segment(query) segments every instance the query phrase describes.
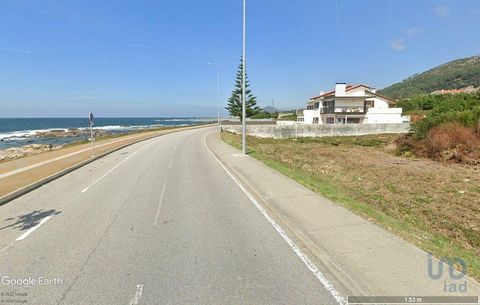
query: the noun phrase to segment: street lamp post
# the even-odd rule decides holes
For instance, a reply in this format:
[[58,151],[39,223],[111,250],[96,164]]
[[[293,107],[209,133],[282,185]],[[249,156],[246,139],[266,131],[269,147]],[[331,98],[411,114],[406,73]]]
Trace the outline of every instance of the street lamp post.
[[244,155],[247,151],[246,146],[246,95],[245,97],[246,89],[246,83],[245,85],[246,77],[246,0],[243,0],[243,37],[242,68],[242,95],[242,151]]
[[207,63],[216,67],[217,77],[217,102],[218,106],[217,111],[217,123],[220,127],[220,79],[219,64],[213,63]]

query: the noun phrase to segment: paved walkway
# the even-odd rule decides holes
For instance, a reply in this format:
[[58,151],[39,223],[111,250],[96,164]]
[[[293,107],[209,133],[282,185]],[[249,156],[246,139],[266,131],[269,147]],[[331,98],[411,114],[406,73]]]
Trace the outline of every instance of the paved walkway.
[[[92,158],[91,144],[87,144],[77,145],[58,150],[27,157],[2,163],[0,163],[0,198],[7,196],[38,181],[62,171]],[[198,128],[198,126],[193,127],[187,127],[167,129],[158,131],[146,132],[97,142],[95,151],[97,156],[105,154],[130,144],[147,139],[170,133],[193,128]]]
[[[265,207],[274,217],[310,255],[328,279],[346,295],[385,296],[425,296],[480,295],[480,284],[467,277],[457,280],[449,278],[448,267],[444,266],[443,276],[435,281],[428,274],[429,255],[411,244],[346,209],[311,191],[252,158],[241,153],[221,140],[219,134],[214,132],[208,135],[207,142],[217,156]],[[453,287],[459,288],[466,283],[467,293],[452,293],[447,290]],[[439,262],[433,258],[433,273],[437,274]],[[446,293],[444,284],[448,285]]]

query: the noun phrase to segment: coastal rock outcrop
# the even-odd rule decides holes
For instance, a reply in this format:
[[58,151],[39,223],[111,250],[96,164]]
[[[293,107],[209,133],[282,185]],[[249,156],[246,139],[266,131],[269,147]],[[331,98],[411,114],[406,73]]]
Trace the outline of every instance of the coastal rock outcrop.
[[24,157],[34,155],[48,151],[57,150],[63,147],[62,145],[57,145],[55,146],[51,144],[30,144],[19,147],[16,147],[0,150],[0,162],[7,161]]

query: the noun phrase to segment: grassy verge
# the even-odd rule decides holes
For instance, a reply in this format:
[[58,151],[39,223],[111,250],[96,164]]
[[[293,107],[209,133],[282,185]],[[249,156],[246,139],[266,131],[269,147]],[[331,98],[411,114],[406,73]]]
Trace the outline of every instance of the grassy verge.
[[[376,135],[357,137],[333,137],[278,140],[249,137],[249,154],[268,166],[293,179],[297,182],[391,231],[437,257],[460,257],[467,263],[468,273],[480,280],[480,187],[480,178],[474,170],[454,164],[443,164],[425,159],[405,158],[397,157],[390,153],[392,142],[397,135]],[[221,136],[224,141],[239,149],[241,144],[240,136],[223,132]]]

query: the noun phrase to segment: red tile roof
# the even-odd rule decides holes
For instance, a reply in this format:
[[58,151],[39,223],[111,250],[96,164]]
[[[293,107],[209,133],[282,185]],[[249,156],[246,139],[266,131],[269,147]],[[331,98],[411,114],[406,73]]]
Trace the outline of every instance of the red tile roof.
[[[368,89],[373,89],[367,85],[361,84],[356,85],[348,84],[346,86],[346,91],[350,91],[359,87],[365,87]],[[334,90],[329,91],[318,96],[312,97],[311,100],[323,97],[327,97],[335,94],[335,89],[332,89]]]

